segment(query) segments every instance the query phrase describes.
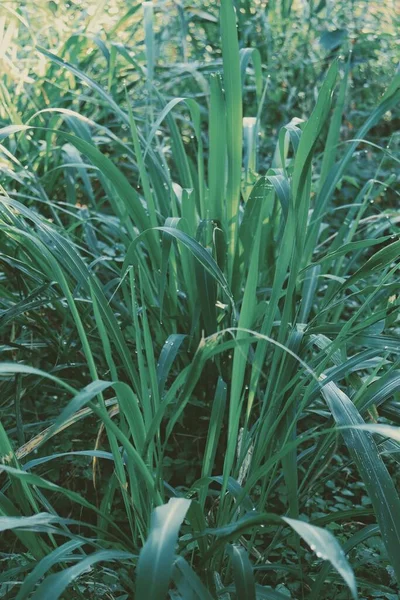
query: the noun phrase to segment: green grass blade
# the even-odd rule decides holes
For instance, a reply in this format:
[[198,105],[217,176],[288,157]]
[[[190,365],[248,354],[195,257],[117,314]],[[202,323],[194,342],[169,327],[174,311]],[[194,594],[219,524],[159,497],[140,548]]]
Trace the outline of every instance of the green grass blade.
[[377,271],[382,271],[387,266],[397,259],[400,255],[400,240],[383,248],[376,253],[350,277],[346,281],[345,286],[349,287],[362,278],[366,277]]
[[368,132],[382,117],[385,113],[393,108],[400,100],[400,74],[396,74],[391,85],[376,108],[372,112],[368,118],[355,135],[355,140],[351,142],[344,156],[331,170],[328,174],[322,188],[317,197],[315,207],[309,229],[307,243],[307,255],[311,255],[318,237],[320,221],[325,210],[332,197],[337,186],[343,175],[360,140],[363,140]]
[[[156,229],[169,235],[176,239],[189,249],[192,254],[220,285],[234,306],[234,301],[227,282],[224,275],[214,260],[206,250],[194,239],[181,230],[170,227],[158,227]],[[124,261],[123,272],[126,272],[127,268],[128,268],[136,250],[136,247],[142,236],[140,236],[134,240],[128,250]]]
[[300,207],[306,182],[309,176],[311,167],[311,161],[316,144],[326,120],[329,114],[333,92],[338,72],[338,65],[336,60],[331,66],[327,74],[318,96],[317,103],[310,117],[305,126],[301,136],[296,157],[293,175],[292,187],[295,206]]
[[153,26],[154,11],[153,10],[153,1],[143,1],[144,19],[145,43],[146,50],[147,68],[147,77],[149,82],[152,82],[154,76],[155,58],[155,40]]
[[36,590],[32,597],[32,600],[58,600],[72,582],[99,562],[105,562],[114,561],[125,562],[132,559],[136,556],[126,552],[114,550],[104,550],[92,554],[81,560],[76,564],[66,569],[59,573],[53,574],[47,577]]
[[164,600],[168,589],[175,557],[175,548],[180,528],[190,505],[190,501],[183,498],[171,498],[168,503],[153,510],[149,536],[140,553],[137,565],[136,596],[140,598],[150,598],[154,600]]
[[203,461],[202,466],[202,477],[207,477],[211,476],[214,462],[218,445],[219,438],[222,431],[223,419],[225,410],[227,393],[227,386],[220,376],[218,380],[213,402],[211,415]]
[[187,336],[182,334],[171,334],[167,339],[161,351],[157,365],[157,377],[159,389],[159,395],[161,399],[163,396],[165,385],[171,368],[174,361],[178,354],[180,348]]
[[232,0],[221,0],[220,21],[225,93],[226,105],[226,115],[227,133],[226,137],[228,162],[227,167],[226,211],[228,226],[228,281],[230,281],[233,273],[233,266],[237,242],[238,214],[240,196],[242,161],[242,95],[241,84],[240,59],[235,10]]
[[262,96],[262,69],[261,56],[259,50],[256,48],[241,48],[239,54],[240,52],[240,64],[242,87],[244,86],[246,71],[249,61],[252,60],[254,69],[256,94],[257,102],[259,104]]
[[85,542],[82,540],[71,540],[61,545],[50,553],[39,562],[26,577],[16,597],[16,600],[25,600],[34,589],[39,580],[45,575],[48,570],[58,563],[65,559],[70,559],[74,551],[82,546]]
[[[188,599],[188,593],[193,593],[193,600],[213,600],[213,597],[185,559],[180,556],[175,560],[172,576],[173,580],[179,591],[183,594],[183,598]],[[182,584],[184,581],[184,587]]]
[[253,570],[252,566],[247,553],[245,549],[237,545],[230,545],[228,548],[228,554],[230,555],[232,562],[233,577],[234,577],[236,592],[237,597],[244,600],[256,600],[256,591]]
[[322,162],[319,180],[319,188],[321,189],[329,172],[334,165],[337,152],[337,146],[339,141],[340,131],[343,116],[350,66],[351,54],[346,63],[343,77],[339,88],[338,97],[330,124]]
[[[347,554],[359,544],[365,542],[369,538],[379,534],[379,527],[374,524],[365,527],[353,535],[351,537],[343,546],[343,551]],[[312,588],[310,600],[316,600],[321,597],[321,589],[324,581],[330,569],[330,564],[326,563],[323,567],[313,587]]]
[[317,555],[317,557],[328,560],[345,581],[351,592],[353,598],[356,600],[358,596],[355,576],[346,558],[342,549],[336,539],[329,531],[299,520],[291,519],[283,517],[283,520],[299,534]]
[[209,213],[207,217],[215,220],[226,229],[226,208],[223,201],[225,194],[226,162],[226,112],[225,101],[222,89],[222,82],[220,74],[212,74],[210,84],[209,138],[208,182],[209,186]]
[[[343,437],[364,482],[372,503],[377,520],[379,524],[384,544],[398,580],[400,582],[400,559],[398,550],[400,546],[400,522],[398,516],[400,512],[400,499],[390,476],[380,456],[379,451],[370,433],[355,428],[342,431]],[[337,425],[343,427],[364,425],[364,422],[357,409],[344,392],[339,389],[333,382],[328,382],[321,390],[324,397]]]

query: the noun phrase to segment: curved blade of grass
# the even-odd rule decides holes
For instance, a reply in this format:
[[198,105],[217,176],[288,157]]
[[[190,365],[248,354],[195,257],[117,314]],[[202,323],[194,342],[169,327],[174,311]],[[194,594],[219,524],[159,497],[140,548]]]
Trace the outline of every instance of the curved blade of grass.
[[53,454],[43,457],[29,461],[22,466],[23,470],[28,471],[34,468],[39,465],[44,464],[52,460],[68,456],[82,456],[98,458],[102,458],[108,460],[114,460],[114,457],[112,453],[98,450],[88,450],[84,451],[74,451],[58,453]]
[[[90,355],[91,353],[73,296],[66,280],[65,271],[73,277],[83,288],[87,290],[89,279],[97,299],[102,320],[107,328],[120,357],[133,383],[134,388],[140,395],[140,388],[139,379],[126,342],[114,313],[108,302],[100,283],[94,277],[70,240],[65,238],[32,211],[21,204],[6,198],[1,198],[1,203],[5,206],[4,210],[11,216],[18,226],[18,233],[24,240],[24,245],[50,279],[56,279],[67,298],[86,353],[93,373],[93,379],[97,379],[95,366]],[[37,227],[39,236],[31,234],[32,228],[15,217],[15,213],[20,213]],[[50,264],[43,264],[42,257]]]
[[210,418],[210,424],[208,428],[207,439],[202,464],[202,477],[207,477],[211,476],[219,439],[223,428],[223,420],[225,411],[227,392],[227,385],[220,376],[218,380],[212,405],[212,410]]
[[324,151],[319,180],[319,189],[321,189],[329,172],[334,165],[340,133],[347,88],[348,77],[349,75],[351,63],[351,55],[350,53],[345,67],[344,74],[340,84],[337,101],[335,106],[330,124],[326,143]]
[[232,562],[232,568],[235,585],[236,596],[242,600],[256,600],[256,594],[255,583],[252,565],[246,551],[243,547],[236,545],[228,545],[228,554],[231,558]]
[[[275,175],[267,175],[266,177],[269,182],[273,185],[278,198],[282,208],[284,219],[286,220],[289,208],[291,193],[289,181],[285,175],[284,175],[282,170],[275,169]],[[279,173],[280,170],[282,173]]]
[[388,235],[373,239],[368,239],[351,242],[344,244],[338,249],[328,253],[322,258],[310,264],[307,268],[311,268],[316,265],[322,263],[327,260],[332,260],[353,251],[371,247],[375,245],[379,245],[383,244],[393,237]]
[[281,519],[278,515],[271,513],[257,513],[252,510],[239,519],[228,524],[218,527],[206,529],[201,535],[211,535],[217,538],[212,544],[201,562],[202,565],[207,563],[210,557],[214,556],[218,549],[222,547],[229,541],[233,542],[240,538],[240,536],[246,533],[253,533],[263,525],[277,525],[281,524]]
[[366,388],[359,401],[360,402],[356,402],[358,410],[362,413],[367,410],[371,405],[380,406],[387,398],[400,391],[400,373],[397,369],[396,371],[390,371],[382,376]]
[[300,139],[294,167],[292,186],[294,203],[299,207],[303,193],[305,184],[309,174],[311,166],[311,161],[315,147],[323,126],[328,116],[330,110],[333,91],[338,72],[338,62],[334,60],[326,76],[318,96],[317,103],[309,119],[306,123]]
[[[347,554],[359,544],[374,536],[379,535],[379,526],[374,524],[365,527],[353,535],[351,537],[343,546],[343,551]],[[330,565],[326,563],[321,570],[321,571],[312,588],[310,600],[318,600],[321,596],[321,589],[324,581],[330,569]]]
[[[91,383],[78,393],[74,397],[63,410],[57,418],[52,426],[47,430],[47,434],[42,437],[41,444],[54,435],[55,432],[62,430],[63,426],[67,422],[80,410],[92,400],[100,393],[113,386],[117,391],[117,395],[122,406],[126,411],[128,422],[132,422],[133,431],[132,431],[135,441],[139,443],[139,449],[144,442],[144,426],[142,417],[137,402],[137,400],[129,386],[121,382],[114,383],[108,382],[97,381]],[[130,415],[132,415],[132,419],[129,419]]]
[[386,424],[374,423],[366,423],[352,427],[355,429],[366,431],[377,434],[383,437],[391,439],[400,442],[400,427],[398,427]]
[[[229,477],[227,485],[227,489],[232,496],[235,500],[241,498],[240,503],[243,508],[250,513],[255,510],[254,504],[249,495],[245,494],[243,489],[236,479]],[[207,481],[214,481],[222,486],[224,481],[224,477],[222,475],[220,476],[207,477]],[[202,479],[200,481],[196,483],[201,483]]]
[[129,120],[127,115],[106,91],[92,79],[75,66],[60,58],[42,47],[37,46],[37,50],[56,64],[68,70],[79,79],[85,82],[90,87],[98,93],[99,95],[114,111],[126,124],[129,124]]
[[366,426],[357,409],[348,397],[332,381],[323,386],[321,392],[338,426],[349,428],[342,430],[343,438],[353,458],[363,480],[372,503],[386,549],[397,578],[400,583],[400,557],[399,553],[400,543],[400,499],[391,477],[380,456],[378,448],[369,432],[360,430],[357,426]]
[[92,554],[81,560],[76,564],[66,569],[59,573],[53,574],[47,577],[36,590],[32,597],[32,600],[58,600],[72,582],[99,562],[120,561],[126,561],[135,558],[135,555],[126,552],[114,550],[104,550]]
[[9,136],[22,131],[29,129],[29,125],[10,125],[0,128],[0,141],[2,141]]
[[29,516],[21,516],[17,517],[9,516],[0,516],[0,532],[21,528],[27,530],[60,522],[60,518],[59,516],[46,513],[39,513]]
[[360,140],[364,139],[369,130],[382,118],[386,111],[390,110],[400,101],[400,74],[396,74],[392,83],[378,105],[372,112],[355,136],[356,140],[351,143],[345,155],[330,171],[326,177],[325,181],[317,197],[308,233],[307,246],[307,256],[310,256],[313,251],[319,232],[319,224],[325,209],[331,199],[338,184]]
[[[257,600],[288,600],[289,597],[285,594],[277,591],[270,587],[266,586],[257,585],[255,586],[256,592],[256,596]],[[235,594],[236,588],[233,584],[223,588],[219,593],[219,596],[222,600],[222,593],[227,592]],[[228,594],[226,600],[230,600],[230,596]]]
[[283,172],[283,173],[287,178],[287,160],[289,152],[290,142],[293,149],[294,155],[296,155],[299,145],[302,133],[302,129],[298,126],[304,121],[296,117],[281,128],[279,134],[278,142],[276,146],[274,156],[272,161],[272,165],[273,170],[278,170]]
[[282,519],[299,534],[310,547],[312,551],[316,552],[318,558],[329,561],[335,569],[341,576],[344,580],[349,588],[354,599],[358,599],[356,580],[352,569],[346,559],[343,551],[336,539],[329,531],[299,520],[283,517]]
[[42,559],[40,561],[26,577],[19,590],[15,600],[25,600],[33,590],[35,586],[38,582],[52,566],[64,560],[70,559],[74,551],[82,546],[85,542],[82,540],[71,540],[61,545]]
[[348,287],[352,285],[360,279],[364,277],[369,276],[376,271],[380,271],[397,259],[400,255],[400,240],[399,240],[376,252],[372,257],[367,260],[365,264],[356,271],[356,273],[347,279],[344,285]]
[[180,103],[185,103],[190,111],[196,135],[196,137],[200,137],[199,125],[200,121],[200,110],[197,102],[189,98],[181,97],[170,100],[160,113],[147,138],[146,147],[143,156],[145,158],[150,148],[153,139],[162,122],[166,119],[173,109]]
[[84,498],[78,493],[46,480],[43,478],[37,475],[11,467],[3,465],[2,469],[11,477],[24,482],[29,485],[34,486],[54,492],[63,495],[74,503],[78,504],[88,509],[93,511],[104,519],[117,530],[120,535],[124,540],[125,536],[119,527],[115,524],[114,520]]
[[[215,261],[205,249],[194,239],[181,230],[169,227],[156,227],[158,228],[153,228],[168,234],[182,243],[190,250],[193,255],[214,278],[220,285],[230,300],[234,308],[234,301],[227,282],[224,275]],[[143,235],[142,233],[130,245],[126,254],[123,267],[123,272],[124,274],[129,266],[137,246]]]
[[256,585],[256,594],[257,600],[284,600],[289,597],[285,594],[275,590],[273,588],[266,586]]
[[[16,529],[15,528],[14,533],[19,540],[28,550],[35,559],[35,560],[39,560],[48,554],[50,550],[49,546],[43,542],[45,541],[37,538],[39,537],[33,532]],[[11,516],[14,517],[21,517],[21,515],[12,502],[0,491],[0,515],[7,517]],[[16,490],[17,493],[22,494],[26,494],[27,484],[26,486]],[[4,430],[1,425],[0,429]],[[36,512],[40,509],[37,507]]]
[[[15,455],[18,460],[22,459],[35,450],[41,445],[43,439],[48,439],[53,436],[84,418],[92,413],[91,408],[84,408],[73,414],[71,418],[63,423],[63,425],[58,429],[53,429],[53,425],[47,428],[32,438],[22,446],[21,446],[15,451]],[[113,406],[114,408],[117,403],[117,398],[105,400],[106,407]],[[1,467],[0,472],[1,474]]]
[[242,88],[244,85],[246,70],[250,59],[253,63],[255,78],[255,83],[257,102],[259,103],[261,99],[262,93],[262,71],[261,56],[259,50],[256,48],[241,48],[239,52],[240,56],[240,65]]
[[65,382],[61,379],[47,372],[21,363],[13,362],[0,362],[0,374],[4,375],[17,373],[22,374],[27,374],[36,375],[41,377],[46,378],[56,383],[69,392],[73,394],[77,393],[77,390]]
[[[187,598],[185,592],[189,591],[193,593],[196,600],[213,600],[213,598],[198,576],[185,559],[180,556],[178,556],[175,561],[172,573],[172,578],[178,588],[183,594],[183,598]],[[181,588],[181,583],[184,582],[185,586]]]
[[167,339],[161,351],[157,365],[157,375],[160,399],[162,397],[169,372],[183,342],[187,336],[182,334],[171,334]]
[[100,171],[103,174],[111,181],[124,203],[126,210],[132,217],[139,230],[143,231],[150,226],[150,221],[141,203],[138,195],[136,191],[130,184],[128,180],[118,168],[114,165],[112,161],[103,154],[93,145],[84,140],[66,132],[59,132],[59,135],[66,139],[81,152],[87,156]]
[[138,598],[150,598],[154,600],[165,600],[172,572],[175,555],[175,549],[180,528],[190,505],[190,500],[182,498],[171,498],[168,503],[155,509],[152,514],[149,536],[140,553],[137,567],[136,594]]

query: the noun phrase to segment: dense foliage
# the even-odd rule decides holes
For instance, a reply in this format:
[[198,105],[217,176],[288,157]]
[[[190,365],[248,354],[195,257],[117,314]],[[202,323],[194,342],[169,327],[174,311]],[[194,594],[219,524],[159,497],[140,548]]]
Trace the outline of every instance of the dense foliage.
[[209,600],[396,598],[400,579],[400,510],[398,460],[400,447],[399,280],[400,233],[398,104],[400,99],[396,3],[270,0],[205,2],[40,2],[3,2],[0,11],[0,172],[0,408],[0,596],[11,600],[73,598]]

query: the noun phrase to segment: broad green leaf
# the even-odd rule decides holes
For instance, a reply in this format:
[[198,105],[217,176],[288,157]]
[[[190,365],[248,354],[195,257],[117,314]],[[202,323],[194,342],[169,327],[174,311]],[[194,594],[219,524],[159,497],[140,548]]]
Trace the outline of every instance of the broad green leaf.
[[245,78],[246,74],[246,70],[250,60],[252,61],[254,70],[257,102],[260,102],[262,94],[262,71],[261,56],[259,50],[256,48],[241,48],[239,52],[240,56],[240,64],[242,87],[244,87]]
[[153,511],[152,516],[149,535],[140,553],[137,567],[136,594],[137,598],[150,598],[154,600],[164,600],[167,592],[172,573],[179,531],[191,501],[183,498],[171,498],[167,504],[158,507]]
[[347,29],[336,29],[332,30],[324,31],[320,37],[319,42],[325,50],[330,52],[341,46],[346,39],[348,34]]
[[376,517],[380,527],[383,541],[397,578],[400,582],[400,558],[398,550],[400,546],[400,522],[398,518],[400,514],[400,500],[392,479],[386,467],[383,462],[378,449],[370,432],[360,430],[358,426],[364,426],[365,424],[357,409],[345,393],[336,386],[332,381],[322,387],[322,394],[338,426],[348,428],[342,430],[343,438],[364,482],[373,506]]
[[[184,244],[201,264],[221,286],[234,307],[234,301],[227,282],[224,275],[214,260],[206,250],[194,239],[179,229],[168,227],[156,227],[158,228],[153,228],[161,231],[171,236]],[[132,259],[137,245],[140,240],[140,236],[133,241],[127,252],[123,268],[125,273]]]
[[150,221],[141,203],[138,195],[136,191],[130,184],[128,180],[120,170],[114,165],[112,161],[98,150],[95,146],[80,138],[62,131],[60,135],[65,138],[72,144],[82,153],[86,155],[101,172],[105,176],[109,179],[117,191],[120,197],[123,202],[126,213],[131,215],[139,230],[143,231],[150,226]]
[[[348,553],[359,544],[365,542],[368,538],[379,534],[379,526],[373,524],[365,527],[350,537],[350,538],[343,546],[343,550],[346,554]],[[328,563],[325,563],[321,570],[319,575],[312,588],[310,600],[318,600],[321,596],[321,589],[324,581],[331,567]]]
[[[281,592],[274,590],[272,587],[257,585],[255,587],[257,600],[290,600],[292,596],[289,596]],[[225,587],[219,592],[219,597],[223,598],[222,593],[226,592],[235,594],[237,588],[233,585]],[[230,596],[227,596],[227,600],[230,600]]]
[[187,336],[182,334],[171,334],[164,344],[159,357],[157,365],[157,374],[160,399],[163,396],[165,384],[167,380],[170,370],[175,359],[183,342]]
[[209,218],[216,220],[220,226],[226,227],[226,208],[223,202],[225,191],[226,155],[226,116],[225,101],[222,90],[222,82],[220,74],[212,74],[210,82],[210,99],[209,122],[209,152],[208,169],[209,201],[210,211]]
[[29,574],[25,578],[20,589],[19,590],[15,600],[25,600],[34,589],[35,586],[46,573],[50,569],[56,564],[62,561],[66,561],[72,557],[74,551],[84,546],[85,540],[71,540],[63,544],[62,544],[39,561]]
[[155,40],[153,26],[154,11],[153,10],[153,1],[147,1],[143,2],[144,18],[145,44],[146,49],[147,67],[147,75],[149,82],[152,82],[154,74],[155,60]]
[[365,277],[368,276],[377,271],[382,271],[387,266],[394,261],[397,260],[400,255],[400,240],[399,240],[383,248],[377,252],[362,265],[354,274],[346,280],[345,286],[348,287],[352,285],[356,282]]
[[372,424],[362,424],[353,426],[355,429],[377,434],[383,437],[392,439],[400,443],[400,427],[396,427],[391,425],[376,423],[378,424],[370,423]]
[[211,476],[219,441],[223,428],[223,420],[225,412],[227,393],[227,386],[223,379],[219,376],[218,380],[212,405],[212,408],[205,449],[202,465],[202,477],[207,477]]
[[256,591],[253,570],[252,566],[245,548],[237,545],[230,545],[228,548],[228,553],[232,561],[232,567],[237,597],[244,600],[256,600]]
[[27,529],[38,527],[45,525],[51,525],[60,521],[60,517],[56,515],[52,515],[48,513],[40,513],[30,516],[13,517],[11,516],[0,516],[0,531],[4,531],[16,529],[20,528]]
[[226,137],[227,147],[227,172],[226,209],[228,232],[228,281],[230,281],[232,274],[237,241],[238,213],[240,198],[240,192],[242,161],[242,100],[240,60],[235,8],[232,0],[221,0],[220,11],[221,36],[226,110],[226,117],[227,133]]
[[[175,561],[172,573],[172,578],[185,599],[189,596],[184,594],[193,593],[194,600],[213,600],[212,596],[193,569],[182,556],[178,556]],[[184,581],[185,587],[182,584]]]
[[118,561],[125,564],[136,556],[127,552],[112,550],[104,550],[92,554],[82,559],[76,564],[66,569],[59,573],[53,574],[47,577],[36,590],[32,597],[32,600],[58,600],[72,582],[99,562],[109,562]]
[[317,557],[323,560],[328,560],[345,581],[351,591],[353,598],[358,599],[356,580],[353,572],[345,556],[344,552],[335,538],[329,531],[302,521],[283,517],[283,520],[299,534],[306,542],[310,547],[312,551],[316,553]]
[[296,205],[299,209],[304,189],[311,165],[311,161],[315,147],[323,126],[329,114],[333,92],[338,72],[338,62],[334,60],[325,78],[318,97],[317,103],[309,119],[306,123],[302,134],[300,140],[295,162],[292,185],[293,198]]

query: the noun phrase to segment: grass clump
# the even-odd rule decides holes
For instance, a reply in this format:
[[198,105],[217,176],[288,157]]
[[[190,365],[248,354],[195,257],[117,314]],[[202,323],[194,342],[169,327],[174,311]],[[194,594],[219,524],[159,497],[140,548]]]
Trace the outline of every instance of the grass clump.
[[[49,3],[40,8],[50,27],[41,30],[30,10],[6,6],[2,18],[5,71],[2,87],[1,128],[2,194],[0,206],[2,390],[0,527],[4,533],[0,587],[5,598],[239,598],[322,598],[393,597],[400,577],[400,505],[396,456],[399,450],[399,216],[396,177],[398,141],[394,128],[400,97],[400,76],[395,71],[391,21],[383,26],[379,45],[370,30],[376,19],[375,7],[364,24],[361,2],[330,8],[321,3],[304,14],[289,2],[235,8],[231,0],[223,0],[219,7],[144,3],[128,9],[116,2],[101,10]],[[370,74],[375,75],[369,88],[351,89]],[[375,71],[383,62],[387,67],[382,78]]]

